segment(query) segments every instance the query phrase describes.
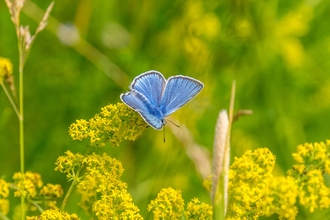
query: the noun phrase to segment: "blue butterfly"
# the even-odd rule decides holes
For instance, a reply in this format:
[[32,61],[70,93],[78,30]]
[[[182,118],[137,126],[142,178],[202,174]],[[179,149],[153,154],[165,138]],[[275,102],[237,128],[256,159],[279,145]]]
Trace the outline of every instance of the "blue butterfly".
[[136,77],[134,79],[130,86],[130,91],[120,95],[121,100],[129,107],[140,114],[147,124],[155,129],[160,130],[166,123],[164,118],[177,110],[194,98],[201,90],[204,86],[203,83],[190,77],[179,75],[170,77],[167,81],[160,72],[154,71],[150,71],[143,73]]

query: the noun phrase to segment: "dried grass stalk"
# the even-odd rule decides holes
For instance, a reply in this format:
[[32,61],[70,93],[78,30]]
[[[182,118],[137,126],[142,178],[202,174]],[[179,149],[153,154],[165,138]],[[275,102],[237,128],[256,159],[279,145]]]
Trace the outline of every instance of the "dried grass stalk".
[[[226,152],[227,137],[229,125],[229,121],[227,112],[226,110],[222,110],[219,114],[217,121],[215,132],[214,147],[213,151],[212,178],[212,187],[211,191],[212,201],[214,202],[215,197],[218,192],[218,187],[220,175],[227,171],[227,164],[224,164],[225,159],[229,166],[229,158],[225,158],[229,156],[229,148],[226,153],[225,150]],[[226,166],[224,169],[224,165]]]

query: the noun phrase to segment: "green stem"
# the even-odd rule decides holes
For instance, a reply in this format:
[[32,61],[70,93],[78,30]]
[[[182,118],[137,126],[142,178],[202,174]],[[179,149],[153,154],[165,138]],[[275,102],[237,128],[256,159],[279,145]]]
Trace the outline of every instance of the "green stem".
[[[20,169],[23,176],[24,178],[25,169],[24,150],[24,117],[23,88],[23,68],[22,55],[20,52],[19,76],[19,104],[20,114],[19,120],[20,140]],[[21,209],[22,215],[21,219],[24,220],[25,218],[25,198],[24,193],[22,193],[21,200]]]
[[81,165],[78,169],[77,174],[76,174],[74,179],[70,186],[70,187],[67,193],[66,194],[66,195],[61,206],[61,210],[63,211],[65,207],[72,192],[74,188],[78,183],[80,171],[82,166]]
[[[79,177],[81,169],[82,171],[83,166],[81,163],[77,170],[77,172],[78,173],[74,174],[74,178],[72,183],[68,191],[65,196],[65,197],[61,206],[61,210],[64,211],[64,209],[72,192],[74,188],[78,183],[80,178]],[[92,146],[89,146],[86,151],[84,155],[85,158],[88,155],[92,148]]]
[[[20,115],[19,120],[20,145],[20,170],[22,174],[23,178],[24,178],[25,169],[24,148],[24,106],[23,99],[24,101],[23,93],[24,95],[23,84],[23,72],[25,60],[24,49],[25,44],[24,43],[21,36],[20,30],[19,17],[18,18],[18,23],[16,26],[16,32],[18,41],[19,63],[19,111]],[[21,195],[21,219],[24,220],[25,218],[25,197],[23,192]]]
[[4,91],[10,102],[16,113],[19,119],[21,117],[18,110],[16,105],[7,89],[3,83],[1,83],[1,87],[2,86]]
[[8,217],[1,213],[0,214],[0,219],[5,220],[10,220]]
[[42,209],[44,208],[41,208],[39,204],[35,201],[30,200],[29,202],[33,204],[38,210],[41,214],[44,210]]

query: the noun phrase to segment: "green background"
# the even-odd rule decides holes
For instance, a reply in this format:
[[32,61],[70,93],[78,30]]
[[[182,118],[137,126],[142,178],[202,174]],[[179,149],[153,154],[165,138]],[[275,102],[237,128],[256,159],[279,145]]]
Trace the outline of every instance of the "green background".
[[[330,2],[323,0],[306,1],[290,0],[261,0],[203,1],[199,0],[183,1],[130,1],[72,0],[74,1],[56,1],[47,28],[38,35],[26,64],[24,80],[26,170],[30,170],[41,174],[45,183],[61,183],[67,191],[68,185],[64,175],[54,171],[56,158],[68,150],[83,153],[87,142],[73,141],[68,134],[68,126],[77,119],[90,119],[107,104],[120,102],[119,95],[127,90],[132,79],[139,74],[152,69],[162,72],[166,78],[179,74],[191,76],[202,81],[205,87],[195,99],[170,117],[173,122],[182,127],[178,129],[170,123],[166,126],[166,142],[163,144],[163,132],[149,128],[135,142],[125,141],[116,149],[109,144],[97,152],[105,152],[121,161],[125,169],[123,180],[127,182],[134,201],[139,207],[143,216],[150,218],[146,210],[147,205],[163,187],[180,188],[186,202],[195,197],[210,204],[208,193],[202,185],[203,177],[195,168],[194,162],[185,150],[189,142],[175,137],[185,135],[183,125],[187,127],[196,144],[208,151],[208,160],[202,163],[207,172],[212,152],[215,125],[220,109],[228,109],[232,82],[236,79],[236,90],[235,109],[251,109],[255,114],[240,118],[232,127],[231,157],[242,155],[245,150],[266,147],[276,155],[277,165],[274,174],[281,175],[293,165],[292,154],[299,143],[324,141],[329,138],[330,122],[330,32],[329,20]],[[13,173],[19,171],[19,133],[18,120],[4,92],[0,92],[0,174],[10,182]],[[16,34],[4,1],[0,1],[0,56],[8,58],[13,62],[15,79],[18,87],[18,58]],[[29,25],[33,34],[43,12],[51,1],[27,2],[21,17],[22,24]],[[301,208],[297,219],[325,219],[329,214],[328,210],[311,214]],[[69,204],[69,210],[83,216],[74,203],[77,198],[73,197]],[[79,37],[74,30],[79,31]],[[40,8],[35,8],[34,3]]]

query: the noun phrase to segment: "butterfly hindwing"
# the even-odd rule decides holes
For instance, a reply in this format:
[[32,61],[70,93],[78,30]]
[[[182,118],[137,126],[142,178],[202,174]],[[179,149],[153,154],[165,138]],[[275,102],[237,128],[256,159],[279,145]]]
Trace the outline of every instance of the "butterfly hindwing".
[[137,91],[133,90],[131,91],[121,95],[120,97],[123,102],[128,106],[140,114],[147,124],[148,124],[152,127],[158,130],[162,128],[163,124],[162,120],[156,117],[152,112],[153,107],[151,105],[149,101],[144,95]]
[[145,96],[153,106],[160,106],[162,95],[166,82],[164,76],[160,73],[156,71],[149,71],[147,72],[142,74],[136,77],[131,84],[130,88],[139,92]]
[[186,76],[182,76],[178,75],[179,76],[174,76],[169,78],[166,84],[161,103],[160,108],[164,116],[164,117],[169,115],[177,110],[187,103],[192,99],[200,92],[204,85],[199,81],[195,79]]

